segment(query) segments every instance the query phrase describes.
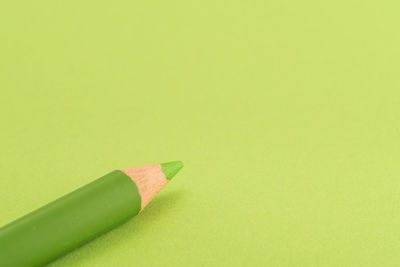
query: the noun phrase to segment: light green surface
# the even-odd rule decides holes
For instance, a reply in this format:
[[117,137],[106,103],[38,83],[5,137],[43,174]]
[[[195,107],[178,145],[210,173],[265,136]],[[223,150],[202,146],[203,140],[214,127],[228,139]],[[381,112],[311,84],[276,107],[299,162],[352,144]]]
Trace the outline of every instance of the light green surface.
[[180,159],[186,166],[139,216],[120,227],[55,262],[50,266],[374,266],[399,266],[400,262],[400,70],[399,1],[393,1],[155,1],[2,1],[0,9],[0,224],[4,224],[114,169]]

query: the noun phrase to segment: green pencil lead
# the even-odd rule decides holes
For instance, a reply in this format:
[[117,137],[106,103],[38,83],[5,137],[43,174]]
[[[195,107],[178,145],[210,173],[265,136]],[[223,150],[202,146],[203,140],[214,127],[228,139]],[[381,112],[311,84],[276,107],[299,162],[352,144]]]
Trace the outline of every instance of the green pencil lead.
[[182,161],[172,161],[174,162],[161,163],[162,170],[168,180],[170,180],[183,168],[183,164]]

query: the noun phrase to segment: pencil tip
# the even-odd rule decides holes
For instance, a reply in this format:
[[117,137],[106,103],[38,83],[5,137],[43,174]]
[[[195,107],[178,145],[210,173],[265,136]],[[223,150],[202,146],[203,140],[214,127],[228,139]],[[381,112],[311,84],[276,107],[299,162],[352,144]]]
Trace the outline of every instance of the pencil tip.
[[183,164],[182,161],[172,161],[174,162],[161,163],[162,170],[168,180],[170,180],[183,168]]

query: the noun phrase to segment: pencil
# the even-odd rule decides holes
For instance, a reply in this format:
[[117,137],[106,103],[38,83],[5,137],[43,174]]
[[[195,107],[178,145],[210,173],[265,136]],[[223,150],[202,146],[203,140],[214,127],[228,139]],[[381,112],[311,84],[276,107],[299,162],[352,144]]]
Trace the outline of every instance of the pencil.
[[43,265],[105,232],[139,213],[164,186],[170,181],[183,166],[182,162],[177,161],[166,163],[116,170],[42,207],[0,228],[0,266],[10,267],[37,266]]

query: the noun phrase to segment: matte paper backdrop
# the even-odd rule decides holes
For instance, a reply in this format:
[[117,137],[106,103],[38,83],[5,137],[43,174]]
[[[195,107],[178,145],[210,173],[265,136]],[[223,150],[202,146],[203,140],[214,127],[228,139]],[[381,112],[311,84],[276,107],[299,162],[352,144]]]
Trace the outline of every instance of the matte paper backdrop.
[[176,178],[138,217],[54,262],[49,266],[379,266],[398,266],[400,262],[400,126],[400,82],[399,78],[400,46],[398,1],[217,1],[72,1],[2,1],[0,11],[0,225],[5,224],[114,169],[182,159],[186,166]]

